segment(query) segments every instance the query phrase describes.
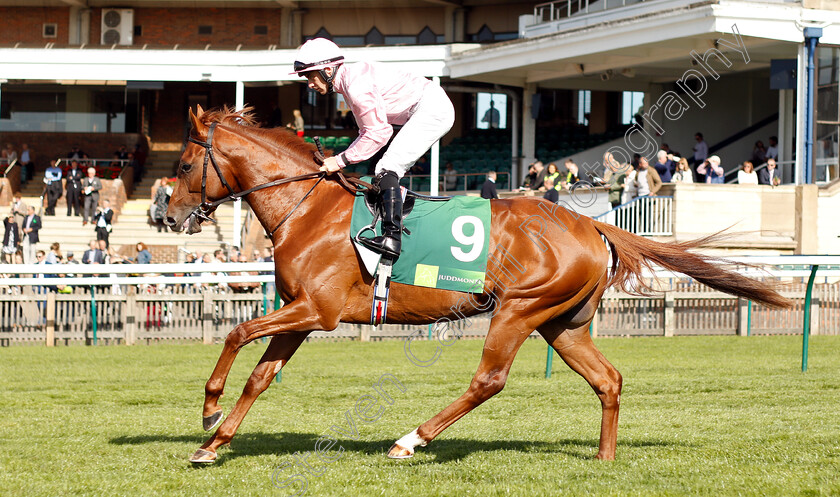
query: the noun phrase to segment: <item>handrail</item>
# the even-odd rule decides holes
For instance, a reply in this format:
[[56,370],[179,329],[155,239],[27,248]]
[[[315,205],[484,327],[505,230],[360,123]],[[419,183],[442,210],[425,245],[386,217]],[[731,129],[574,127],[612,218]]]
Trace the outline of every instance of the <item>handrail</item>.
[[5,178],[11,170],[18,162],[17,158],[14,158],[8,166],[4,171],[3,176]]
[[[445,175],[443,170],[439,174],[439,180],[444,181],[444,188],[441,189],[441,192],[448,192],[469,191],[467,187],[468,182],[467,179],[468,176],[486,176],[488,172],[470,173],[459,173],[452,175]],[[463,188],[458,188],[451,190],[445,189],[445,177],[447,176],[464,177]],[[413,179],[428,178],[431,180],[432,175],[405,175],[404,178],[408,178],[409,182],[408,190],[413,190]],[[511,190],[511,173],[507,171],[495,171],[497,176],[504,175],[507,177],[507,190]]]

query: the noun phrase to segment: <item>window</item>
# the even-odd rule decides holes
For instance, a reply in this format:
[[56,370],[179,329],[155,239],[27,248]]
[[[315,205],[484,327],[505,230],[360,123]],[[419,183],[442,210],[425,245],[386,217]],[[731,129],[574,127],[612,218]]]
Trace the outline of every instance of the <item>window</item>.
[[478,93],[476,96],[476,121],[475,126],[479,129],[502,129],[507,128],[507,95],[496,93]]
[[133,27],[134,31],[134,35],[135,37],[139,37],[142,36],[142,25],[136,25]]
[[198,34],[201,35],[211,35],[212,33],[212,26],[206,25],[199,25],[198,28]]
[[257,35],[267,35],[268,33],[268,27],[265,25],[258,25],[254,26],[254,34]]
[[578,93],[577,120],[578,124],[584,125],[588,125],[589,115],[591,108],[591,91],[587,90],[579,90]]
[[43,26],[43,38],[57,38],[57,23],[44,23]]
[[622,110],[621,123],[625,125],[630,125],[635,122],[634,117],[637,113],[640,114],[643,112],[644,98],[644,92],[634,92],[626,91],[622,93]]

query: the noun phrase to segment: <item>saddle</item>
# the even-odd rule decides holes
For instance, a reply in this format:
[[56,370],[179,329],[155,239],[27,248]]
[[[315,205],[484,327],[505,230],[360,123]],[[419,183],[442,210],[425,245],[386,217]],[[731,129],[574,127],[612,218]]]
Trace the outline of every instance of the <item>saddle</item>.
[[[402,215],[404,220],[413,209],[417,199],[429,201],[446,201],[451,199],[451,196],[437,196],[423,195],[408,189],[402,188],[403,192],[403,206]],[[364,199],[365,205],[370,213],[374,216],[374,224],[381,219],[382,213],[380,205],[377,201],[379,193],[369,190],[364,190]]]

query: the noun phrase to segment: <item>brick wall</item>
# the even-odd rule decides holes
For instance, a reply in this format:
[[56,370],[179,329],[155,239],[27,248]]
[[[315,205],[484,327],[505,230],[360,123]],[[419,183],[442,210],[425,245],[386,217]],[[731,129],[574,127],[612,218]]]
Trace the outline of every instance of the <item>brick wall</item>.
[[[37,45],[44,45],[49,42],[54,42],[58,44],[67,44],[68,37],[69,8],[55,7],[0,7],[0,19],[2,19],[2,29],[0,29],[0,44],[8,46],[20,42],[28,46]],[[57,23],[57,36],[53,38],[44,38],[43,33],[43,27],[45,23]]]
[[[219,47],[235,47],[240,44],[247,46],[266,46],[280,43],[281,10],[277,8],[243,8],[231,9],[209,8],[142,8],[134,10],[134,26],[141,26],[142,34],[134,37],[134,45],[170,45],[179,44],[183,47],[203,47],[210,44]],[[101,33],[101,9],[95,7],[91,12],[91,44],[99,44]],[[199,35],[198,30],[199,25],[212,27],[212,35]],[[267,34],[261,35],[255,34],[254,29],[257,25],[266,26]]]

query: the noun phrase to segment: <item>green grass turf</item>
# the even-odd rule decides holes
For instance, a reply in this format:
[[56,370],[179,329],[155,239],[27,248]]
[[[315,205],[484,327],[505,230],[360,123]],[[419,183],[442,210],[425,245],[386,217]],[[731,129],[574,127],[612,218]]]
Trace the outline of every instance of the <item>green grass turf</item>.
[[[256,402],[230,448],[223,448],[215,465],[195,467],[187,459],[208,436],[199,426],[204,383],[220,351],[220,346],[177,345],[52,348],[18,347],[0,349],[0,390],[3,399],[0,420],[0,495],[278,495],[291,495],[302,487],[274,488],[271,477],[277,468],[278,482],[302,471],[294,454],[312,451],[317,437],[343,421],[344,416],[384,373],[395,374],[407,388],[405,393],[392,390],[395,400],[373,424],[358,423],[359,440],[341,438],[342,458],[329,464],[311,462],[321,476],[308,475],[307,496],[461,495],[840,495],[840,337],[812,337],[809,373],[800,373],[801,337],[707,337],[600,339],[597,345],[625,377],[616,462],[596,461],[601,406],[588,386],[556,357],[552,379],[544,379],[546,343],[530,339],[518,354],[506,390],[456,423],[409,461],[390,461],[384,456],[391,443],[444,408],[466,388],[480,357],[481,341],[462,341],[444,349],[437,364],[419,369],[404,357],[403,343],[305,343],[284,371],[282,384],[275,384]],[[257,342],[243,349],[234,366],[222,404],[228,413],[265,346]],[[416,354],[431,353],[430,344],[419,344]]]

